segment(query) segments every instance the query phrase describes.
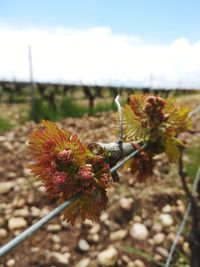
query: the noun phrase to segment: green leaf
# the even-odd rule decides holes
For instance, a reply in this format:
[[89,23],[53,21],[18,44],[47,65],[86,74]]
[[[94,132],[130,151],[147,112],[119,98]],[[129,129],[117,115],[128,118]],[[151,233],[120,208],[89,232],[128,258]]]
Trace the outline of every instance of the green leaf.
[[123,119],[124,133],[124,137],[126,141],[147,141],[149,137],[149,132],[148,128],[143,127],[139,119],[134,113],[129,105],[126,105],[123,109]]
[[176,162],[179,158],[180,157],[180,153],[179,146],[182,145],[182,142],[178,139],[174,137],[169,137],[165,139],[164,144],[164,150],[168,157],[170,162]]

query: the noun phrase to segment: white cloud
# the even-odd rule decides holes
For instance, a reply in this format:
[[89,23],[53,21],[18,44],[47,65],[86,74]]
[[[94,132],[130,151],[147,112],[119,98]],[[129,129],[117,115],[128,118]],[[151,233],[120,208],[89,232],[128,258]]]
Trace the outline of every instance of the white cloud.
[[149,85],[151,79],[152,86],[172,87],[176,86],[189,87],[200,87],[200,41],[192,44],[185,38],[181,38],[174,40],[171,44],[161,45],[150,45],[143,43],[140,37],[113,34],[109,27],[102,27],[85,30],[66,29],[61,27],[54,29],[41,29],[19,30],[8,28],[4,26],[0,28],[0,79],[8,79],[29,80],[28,49],[29,43],[32,48],[33,68],[35,80],[44,81],[69,82],[96,84],[143,85],[141,86]]

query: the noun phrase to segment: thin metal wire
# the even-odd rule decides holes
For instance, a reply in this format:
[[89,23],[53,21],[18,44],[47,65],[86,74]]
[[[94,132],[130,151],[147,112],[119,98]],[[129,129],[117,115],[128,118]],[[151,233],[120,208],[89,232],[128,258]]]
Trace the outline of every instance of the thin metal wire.
[[189,113],[189,117],[191,117],[195,115],[196,113],[200,112],[200,105],[199,105]]
[[[170,250],[170,252],[168,256],[167,261],[164,267],[169,267],[173,256],[174,252],[179,240],[181,234],[185,226],[187,220],[189,216],[191,209],[191,204],[188,204],[186,211],[185,211],[183,219],[181,223],[178,228],[176,236]],[[197,189],[197,185],[200,180],[200,166],[199,168],[196,175],[193,185],[193,193],[195,193]]]
[[117,107],[118,113],[118,126],[119,124],[118,128],[119,126],[118,131],[118,142],[121,143],[122,143],[123,139],[123,123],[122,114],[122,110],[121,105],[119,101],[119,96],[118,94],[115,98],[115,100],[114,100]]
[[[13,248],[29,237],[35,232],[40,229],[40,228],[51,220],[55,217],[62,211],[66,208],[81,196],[80,194],[73,197],[66,201],[62,204],[53,210],[37,222],[28,228],[23,232],[9,242],[5,245],[0,248],[0,257],[4,256],[6,254]],[[138,150],[136,150],[133,152],[122,160],[122,161],[119,162],[112,168],[110,170],[111,173],[115,171],[119,168],[129,160],[133,157],[137,155],[140,151]],[[140,148],[144,148],[147,146],[145,145],[144,145]]]

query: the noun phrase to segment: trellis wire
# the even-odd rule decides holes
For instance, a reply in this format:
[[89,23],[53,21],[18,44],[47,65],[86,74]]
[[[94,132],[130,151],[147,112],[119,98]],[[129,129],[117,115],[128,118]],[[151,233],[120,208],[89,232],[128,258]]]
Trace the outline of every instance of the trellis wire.
[[[31,226],[23,232],[9,242],[7,244],[0,248],[0,257],[5,255],[7,253],[13,248],[29,237],[36,231],[40,229],[41,227],[47,223],[56,216],[62,211],[70,205],[82,195],[80,194],[74,196],[53,210],[37,222]],[[137,155],[140,151],[141,150],[136,150],[130,154],[122,160],[119,162],[113,167],[110,170],[111,173],[115,171],[132,158]],[[146,147],[146,144],[145,144],[140,148],[143,149]]]
[[199,105],[189,113],[189,117],[191,117],[197,113],[200,112],[200,105]]

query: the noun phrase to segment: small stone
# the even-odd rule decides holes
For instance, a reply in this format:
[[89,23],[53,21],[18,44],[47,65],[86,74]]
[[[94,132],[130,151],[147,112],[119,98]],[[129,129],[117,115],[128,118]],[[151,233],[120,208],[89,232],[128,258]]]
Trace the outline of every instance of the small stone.
[[128,211],[132,209],[133,205],[133,201],[134,202],[132,198],[126,198],[124,197],[120,199],[120,207],[123,209]]
[[126,255],[123,255],[122,258],[123,262],[128,263],[130,262],[130,258]]
[[48,230],[46,231],[53,232],[57,232],[61,230],[61,226],[58,224],[49,224],[46,229]]
[[161,247],[157,247],[156,249],[156,253],[157,252],[162,256],[166,258],[168,257],[168,250],[164,249],[166,248]]
[[152,228],[152,225],[153,223],[151,219],[148,219],[144,221],[145,226],[149,227],[147,228]]
[[4,149],[5,147],[8,151],[13,152],[13,146],[10,142],[7,141],[3,142]]
[[0,136],[0,142],[2,142],[6,141],[7,137],[5,136]]
[[88,243],[85,239],[80,239],[78,244],[78,248],[82,251],[85,252],[89,250],[90,249],[90,245]]
[[40,210],[40,217],[42,217],[46,215],[50,212],[48,207],[44,207],[44,208]]
[[36,253],[41,249],[38,247],[31,247],[30,250],[31,248],[31,252]]
[[99,242],[100,238],[101,237],[97,234],[93,234],[95,235],[89,235],[89,240],[96,243]]
[[163,227],[162,228],[162,224],[158,223],[154,223],[152,227],[152,229],[156,232],[161,232]]
[[112,266],[116,264],[117,260],[118,254],[117,250],[113,247],[111,247],[103,251],[98,254],[98,262],[100,265],[107,266]]
[[169,233],[167,236],[167,240],[171,242],[173,242],[176,236],[174,233]]
[[59,251],[60,253],[61,247],[62,246],[58,243],[54,243],[53,248],[54,251]]
[[105,222],[107,219],[108,221],[109,216],[108,213],[104,212],[102,212],[100,216],[100,221]]
[[27,226],[27,223],[25,219],[21,217],[14,217],[16,218],[12,217],[14,218],[10,218],[8,222],[8,226],[9,230],[12,230],[19,229],[23,228]]
[[9,259],[6,264],[8,267],[11,267],[15,265],[15,260],[13,259]]
[[65,266],[69,264],[69,261],[70,255],[71,254],[67,253],[62,254],[58,252],[47,252],[47,259],[52,265],[52,263],[55,264],[63,264]]
[[31,169],[29,168],[24,168],[23,171],[23,173],[25,177],[33,175],[31,173]]
[[90,259],[89,258],[85,258],[81,260],[74,266],[77,267],[89,267],[90,261]]
[[162,214],[159,216],[160,222],[161,220],[162,225],[167,227],[172,225],[173,223],[173,219],[171,215],[167,214]]
[[0,239],[2,239],[6,237],[7,235],[7,231],[5,229],[1,228],[0,229]]
[[126,229],[123,229],[116,231],[110,234],[110,240],[115,241],[119,240],[123,240],[127,235],[128,231]]
[[1,182],[0,185],[0,194],[6,194],[7,193],[14,187],[15,183],[13,182]]
[[183,251],[188,254],[190,253],[190,247],[188,242],[184,242],[183,245]]
[[145,264],[140,260],[138,259],[133,262],[134,265],[132,266],[137,267],[145,267]]
[[166,213],[170,213],[172,211],[172,207],[168,204],[162,208],[162,212]]
[[94,224],[92,228],[91,228],[89,232],[91,233],[89,234],[97,234],[100,230],[101,228],[99,224]]
[[93,224],[92,220],[86,219],[83,224],[87,226],[93,226]]
[[161,261],[162,260],[162,256],[158,254],[157,253],[154,257],[155,260],[157,261]]
[[178,211],[183,214],[185,211],[185,206],[184,205],[180,205],[177,207],[177,211]]
[[161,233],[157,233],[157,234],[153,236],[153,243],[157,245],[158,245],[162,244],[165,240],[165,234]]
[[133,219],[134,221],[135,222],[139,223],[142,222],[142,218],[140,216],[136,215],[136,217],[135,215]]
[[15,210],[14,215],[16,216],[25,217],[29,216],[29,212],[27,208],[21,208],[23,209],[19,209]]
[[131,228],[130,231],[130,235],[135,239],[141,241],[143,241],[147,239],[149,234],[148,230],[145,225],[144,225],[140,223],[134,223]]
[[41,210],[38,208],[33,206],[32,208],[31,206],[31,216],[36,218],[39,217],[40,217]]
[[61,241],[61,240],[60,236],[56,235],[52,235],[51,238],[52,241],[56,243],[60,243]]
[[130,261],[127,266],[128,267],[135,267],[135,265],[133,261]]

